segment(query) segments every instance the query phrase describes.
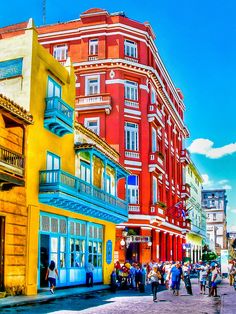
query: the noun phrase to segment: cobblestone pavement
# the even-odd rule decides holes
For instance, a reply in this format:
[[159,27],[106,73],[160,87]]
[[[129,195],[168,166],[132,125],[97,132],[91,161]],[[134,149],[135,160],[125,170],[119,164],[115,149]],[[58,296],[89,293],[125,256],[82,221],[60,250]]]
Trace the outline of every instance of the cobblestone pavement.
[[[187,296],[183,283],[181,289],[179,297],[173,295],[171,291],[167,291],[165,290],[158,293],[158,302],[154,304],[149,285],[144,294],[137,291],[127,290],[117,291],[117,293],[113,294],[108,291],[90,292],[82,295],[72,296],[68,296],[62,299],[51,300],[49,299],[47,303],[37,303],[21,306],[0,309],[0,312],[5,314],[12,313],[29,313],[33,314],[40,313],[60,314],[91,313],[95,314],[100,313],[104,314],[117,313],[131,313],[157,313],[164,314],[169,313],[180,314],[191,313],[189,314],[200,313],[213,314],[220,313],[220,298],[210,298],[205,295],[199,295],[199,288],[196,279],[192,279],[193,287],[193,296]],[[227,285],[229,284],[222,284],[218,294],[221,294],[221,290],[227,297],[228,293],[228,288],[232,289],[230,291],[234,292],[232,288]],[[225,311],[224,314],[235,313]]]

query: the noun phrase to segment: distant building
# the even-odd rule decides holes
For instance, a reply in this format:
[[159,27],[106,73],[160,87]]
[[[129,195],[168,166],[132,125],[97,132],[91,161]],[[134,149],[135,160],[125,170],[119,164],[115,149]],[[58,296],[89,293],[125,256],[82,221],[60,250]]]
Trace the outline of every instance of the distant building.
[[191,197],[187,201],[187,215],[188,213],[187,219],[190,219],[191,223],[191,229],[187,235],[186,256],[194,263],[201,259],[202,253],[202,248],[206,241],[206,216],[205,211],[202,210],[201,199],[202,190],[202,186],[203,180],[198,170],[192,161],[185,169],[186,170],[185,175],[185,179],[186,183],[190,185],[190,193]]
[[221,249],[227,249],[227,226],[226,217],[227,199],[226,190],[222,189],[218,189],[216,190],[202,190],[202,206],[205,211],[207,220],[207,235],[210,241],[210,249],[214,251],[219,254]]

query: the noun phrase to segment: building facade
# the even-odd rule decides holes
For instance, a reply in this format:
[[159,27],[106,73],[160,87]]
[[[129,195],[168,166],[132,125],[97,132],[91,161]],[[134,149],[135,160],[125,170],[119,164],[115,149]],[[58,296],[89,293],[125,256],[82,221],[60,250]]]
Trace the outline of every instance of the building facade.
[[209,237],[210,249],[214,251],[219,255],[221,249],[227,249],[227,226],[226,217],[227,199],[226,190],[222,189],[215,190],[202,190],[202,206],[206,214],[207,228],[207,236]]
[[[126,198],[125,183],[128,172],[118,163],[118,153],[103,140],[90,130],[76,123],[74,118],[75,80],[74,72],[69,59],[63,67],[52,55],[38,43],[38,35],[32,20],[27,23],[22,23],[1,29],[0,49],[0,65],[7,77],[1,77],[0,92],[21,104],[24,110],[29,110],[34,118],[34,124],[27,120],[27,137],[25,147],[26,156],[25,171],[25,188],[22,193],[8,194],[4,191],[0,194],[6,203],[2,209],[2,203],[0,214],[2,220],[10,221],[12,214],[4,209],[21,214],[20,218],[16,220],[17,226],[5,224],[8,234],[4,232],[1,223],[1,237],[5,236],[7,240],[14,235],[12,229],[17,233],[15,241],[22,241],[20,247],[24,259],[6,242],[4,247],[6,264],[10,262],[8,255],[11,254],[11,264],[17,266],[7,273],[9,268],[4,269],[4,281],[9,283],[12,277],[22,276],[22,292],[29,295],[36,294],[38,288],[46,287],[45,274],[50,260],[54,260],[59,273],[59,279],[57,286],[61,287],[82,284],[86,281],[85,268],[86,262],[92,262],[94,266],[94,282],[100,282],[109,283],[113,265],[116,225],[128,219],[128,204]],[[7,119],[7,125],[15,125]],[[14,204],[12,208],[8,206],[8,202]]]
[[128,179],[129,217],[128,223],[117,225],[117,231],[115,257],[121,261],[125,260],[145,262],[152,260],[172,260],[182,259],[184,253],[183,246],[189,226],[183,219],[180,209],[174,206],[180,203],[184,205],[185,201],[190,195],[189,187],[183,183],[183,168],[187,163],[188,157],[187,152],[183,147],[184,138],[188,137],[188,132],[184,124],[184,110],[183,95],[180,90],[175,87],[166,69],[162,62],[155,44],[155,36],[150,24],[138,22],[128,18],[121,12],[110,14],[106,10],[92,9],[81,14],[79,19],[63,23],[39,27],[39,40],[50,53],[63,64],[69,55],[75,68],[76,80],[76,100],[75,109],[78,121],[83,124],[104,139],[121,154],[119,160],[131,173]]
[[186,244],[186,257],[188,257],[192,263],[198,262],[202,257],[202,249],[206,242],[206,215],[202,208],[201,195],[202,197],[202,186],[203,180],[198,170],[192,161],[191,161],[189,165],[185,168],[185,181],[190,187],[190,193],[191,197],[187,201],[187,215],[186,220],[191,220],[191,229],[187,235]]
[[[0,213],[0,235],[1,239],[0,244],[0,289],[2,292],[5,288],[9,293],[14,293],[11,287],[18,287],[18,293],[21,293],[24,289],[26,277],[26,260],[25,251],[27,244],[27,229],[28,223],[26,201],[25,174],[25,149],[27,134],[27,127],[33,123],[32,116],[21,107],[12,101],[0,94],[0,202],[1,206]],[[1,71],[3,65],[0,61],[0,68],[1,78],[4,82],[4,71]],[[5,72],[7,79],[11,79],[9,75]]]

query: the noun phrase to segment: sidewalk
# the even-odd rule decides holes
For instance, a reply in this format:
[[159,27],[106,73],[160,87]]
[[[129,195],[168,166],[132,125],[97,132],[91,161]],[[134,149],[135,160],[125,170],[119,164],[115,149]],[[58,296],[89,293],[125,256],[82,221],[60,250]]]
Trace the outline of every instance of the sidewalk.
[[104,285],[100,284],[102,285],[93,285],[95,286],[89,288],[87,287],[78,287],[62,289],[55,290],[55,294],[51,294],[48,289],[44,291],[39,292],[37,295],[31,296],[11,296],[4,298],[0,299],[0,308],[15,306],[29,304],[37,303],[42,302],[46,302],[50,300],[69,297],[68,296],[84,294],[108,289],[111,287],[108,285]]
[[235,314],[236,312],[236,292],[232,286],[229,286],[228,280],[226,279],[224,280],[225,284],[223,286],[222,284],[221,293],[221,314]]

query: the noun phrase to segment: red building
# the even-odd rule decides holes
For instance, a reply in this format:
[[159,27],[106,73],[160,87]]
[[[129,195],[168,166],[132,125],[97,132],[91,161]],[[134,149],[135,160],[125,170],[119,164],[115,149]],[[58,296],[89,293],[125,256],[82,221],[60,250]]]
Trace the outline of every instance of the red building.
[[187,151],[183,149],[183,140],[189,135],[183,120],[185,108],[181,91],[175,87],[167,71],[160,58],[155,42],[155,35],[149,23],[141,23],[128,18],[121,12],[110,14],[106,10],[96,9],[91,9],[81,14],[79,19],[58,24],[43,26],[38,29],[40,42],[59,60],[64,63],[69,55],[74,65],[76,76],[76,108],[78,121],[84,124],[87,128],[91,129],[115,148],[120,153],[120,161],[131,173],[128,183],[129,199],[129,222],[117,226],[117,240],[115,252],[115,257],[121,261],[127,259],[135,261],[147,262],[151,259],[158,260],[181,260],[184,254],[183,245],[189,226],[183,219],[177,204],[189,197],[189,187],[183,183],[183,166],[189,162]]

